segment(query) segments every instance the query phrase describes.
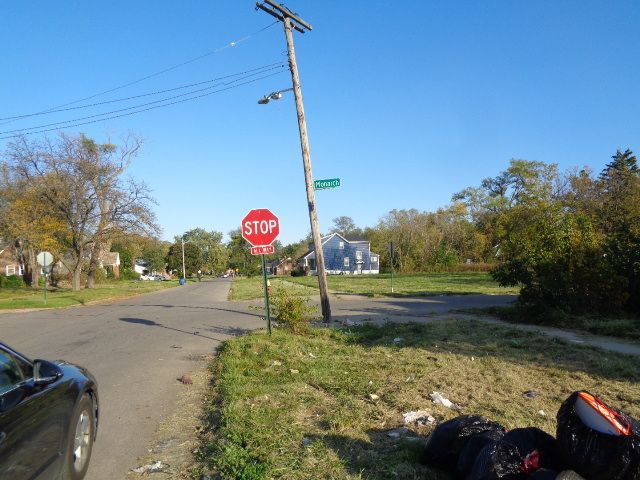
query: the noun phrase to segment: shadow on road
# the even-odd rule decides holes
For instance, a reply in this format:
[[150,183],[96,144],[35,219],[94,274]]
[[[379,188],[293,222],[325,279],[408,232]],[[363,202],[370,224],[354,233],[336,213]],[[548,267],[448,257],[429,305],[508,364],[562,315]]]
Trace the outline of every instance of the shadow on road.
[[[161,324],[154,321],[145,319],[124,317],[125,318],[119,318],[120,321],[128,323],[146,326],[158,327],[182,333],[221,342],[227,340],[227,338],[217,338],[201,334],[199,331],[188,331],[179,329]],[[232,327],[228,329],[217,327],[213,328],[208,328],[207,330],[218,331],[215,333],[220,333],[231,336],[236,335],[239,329]]]
[[200,309],[220,311],[225,312],[245,315],[250,316],[259,317],[262,315],[241,310],[228,309],[215,307],[203,306],[185,305],[163,304],[126,304],[120,303],[116,306],[123,307],[141,307],[139,306],[148,307],[173,308],[196,309]]

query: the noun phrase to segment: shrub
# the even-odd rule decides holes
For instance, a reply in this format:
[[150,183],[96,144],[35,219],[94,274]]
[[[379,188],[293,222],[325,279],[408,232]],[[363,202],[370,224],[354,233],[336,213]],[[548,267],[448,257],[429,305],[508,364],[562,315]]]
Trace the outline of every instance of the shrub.
[[11,275],[6,277],[0,275],[0,287],[5,288],[20,288],[25,286],[24,280],[22,278],[15,275]]
[[272,312],[279,325],[289,330],[294,333],[302,333],[308,329],[309,322],[312,320],[313,316],[317,311],[317,307],[313,305],[309,305],[310,300],[308,296],[292,293],[289,289],[280,287],[275,289],[271,297]]

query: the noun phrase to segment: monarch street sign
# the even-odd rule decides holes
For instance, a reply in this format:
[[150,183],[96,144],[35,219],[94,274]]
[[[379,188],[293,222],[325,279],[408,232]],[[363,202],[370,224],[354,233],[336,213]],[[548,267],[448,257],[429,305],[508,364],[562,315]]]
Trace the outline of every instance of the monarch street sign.
[[324,189],[335,188],[340,186],[340,181],[339,177],[334,179],[329,179],[315,180],[314,183],[314,189],[317,190]]

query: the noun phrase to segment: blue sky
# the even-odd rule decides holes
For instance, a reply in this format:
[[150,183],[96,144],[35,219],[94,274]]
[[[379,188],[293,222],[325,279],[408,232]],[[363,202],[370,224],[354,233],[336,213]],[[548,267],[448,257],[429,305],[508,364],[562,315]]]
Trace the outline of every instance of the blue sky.
[[[452,194],[504,169],[512,157],[558,163],[562,169],[586,165],[598,172],[617,148],[640,150],[640,5],[637,1],[539,0],[436,1],[292,0],[286,4],[314,26],[313,31],[295,38],[309,129],[314,178],[341,178],[341,188],[315,192],[322,231],[328,231],[335,216],[348,215],[361,227],[373,225],[390,209],[433,210],[448,203]],[[286,60],[284,35],[280,23],[256,34],[274,20],[245,0],[172,2],[167,1],[55,2],[41,1],[0,3],[0,43],[4,46],[0,69],[0,117],[40,111],[116,87],[213,51],[217,52],[177,69],[91,100],[104,101],[190,84]],[[129,173],[152,186],[165,239],[197,226],[228,233],[251,208],[269,208],[280,217],[282,243],[294,242],[308,234],[309,225],[293,95],[263,106],[255,103],[263,94],[291,86],[287,69],[281,74],[190,102],[65,130],[69,133],[83,132],[99,141],[115,140],[131,131],[146,140]],[[99,113],[123,106],[119,104],[30,118],[0,126],[1,131],[30,127]]]

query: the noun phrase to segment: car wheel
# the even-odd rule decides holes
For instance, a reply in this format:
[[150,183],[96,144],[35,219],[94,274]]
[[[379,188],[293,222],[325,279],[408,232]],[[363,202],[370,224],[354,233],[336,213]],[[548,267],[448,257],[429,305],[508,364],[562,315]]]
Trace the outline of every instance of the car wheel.
[[85,394],[80,401],[77,409],[71,420],[64,467],[65,471],[63,476],[64,480],[79,480],[83,479],[87,471],[92,450],[95,433],[95,416],[93,402],[89,395]]

